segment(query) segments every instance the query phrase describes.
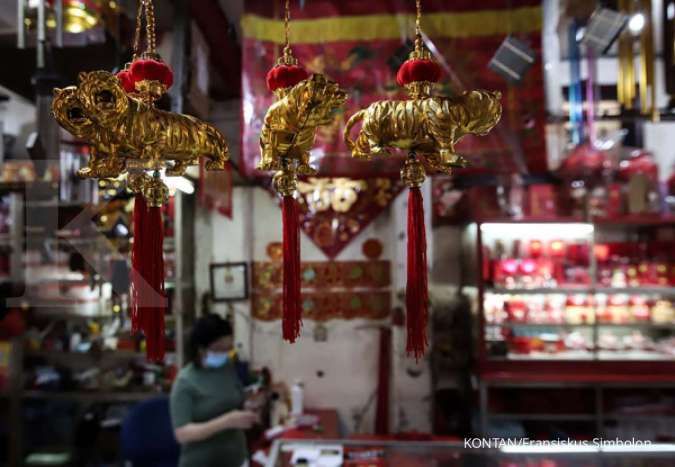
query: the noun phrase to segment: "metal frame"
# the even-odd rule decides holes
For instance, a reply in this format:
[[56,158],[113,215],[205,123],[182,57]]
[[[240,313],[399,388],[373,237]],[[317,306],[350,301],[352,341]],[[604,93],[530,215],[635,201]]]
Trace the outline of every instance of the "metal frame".
[[[212,301],[217,303],[238,301],[247,300],[249,297],[249,285],[248,262],[225,262],[223,263],[211,263],[209,267],[209,276]],[[244,269],[243,276],[244,274],[244,292],[242,296],[224,297],[217,297],[216,294],[214,275],[215,270],[219,268],[231,268],[233,267],[243,267]]]

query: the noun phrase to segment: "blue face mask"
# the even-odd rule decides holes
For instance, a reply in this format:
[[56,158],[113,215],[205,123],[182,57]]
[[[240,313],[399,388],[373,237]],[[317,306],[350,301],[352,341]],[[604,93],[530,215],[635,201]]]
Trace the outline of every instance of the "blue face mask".
[[213,352],[209,351],[204,358],[203,363],[204,367],[209,368],[219,368],[224,366],[229,361],[230,357],[228,352]]

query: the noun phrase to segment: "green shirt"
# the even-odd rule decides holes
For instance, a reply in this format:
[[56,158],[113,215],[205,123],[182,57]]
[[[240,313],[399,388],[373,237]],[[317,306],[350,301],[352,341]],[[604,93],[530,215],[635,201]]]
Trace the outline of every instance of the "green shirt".
[[[171,391],[170,405],[173,427],[177,428],[193,422],[206,422],[229,411],[241,409],[244,399],[243,387],[238,378],[234,365],[230,362],[223,367],[215,369],[198,367],[190,364],[183,368],[178,375]],[[182,444],[181,448],[180,467],[240,467],[247,459],[246,439],[243,430],[224,430],[203,441]]]

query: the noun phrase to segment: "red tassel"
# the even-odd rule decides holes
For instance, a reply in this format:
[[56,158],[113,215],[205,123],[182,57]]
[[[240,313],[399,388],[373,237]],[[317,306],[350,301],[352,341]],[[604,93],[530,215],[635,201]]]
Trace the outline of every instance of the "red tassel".
[[419,187],[409,188],[408,211],[407,277],[406,300],[407,314],[406,318],[407,330],[407,352],[414,355],[417,360],[424,354],[427,346],[428,296],[426,241],[423,200],[421,192]]
[[302,323],[300,285],[300,248],[299,225],[299,212],[297,203],[292,196],[284,196],[282,203],[283,233],[283,315],[282,320],[283,338],[293,344],[299,335]]
[[165,351],[164,328],[164,317],[167,305],[164,286],[163,237],[163,227],[161,207],[148,207],[143,195],[136,195],[134,210],[134,239],[132,253],[131,292],[130,306],[133,332],[142,331],[146,339],[146,357],[152,361],[163,361]]

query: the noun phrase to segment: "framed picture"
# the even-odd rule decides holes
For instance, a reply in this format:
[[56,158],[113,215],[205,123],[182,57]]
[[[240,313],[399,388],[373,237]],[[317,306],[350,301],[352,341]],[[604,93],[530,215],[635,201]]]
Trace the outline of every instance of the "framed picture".
[[244,262],[234,262],[232,263],[212,263],[210,266],[210,283],[212,300],[215,302],[222,302],[242,300],[247,300],[249,295],[248,288],[248,265]]

